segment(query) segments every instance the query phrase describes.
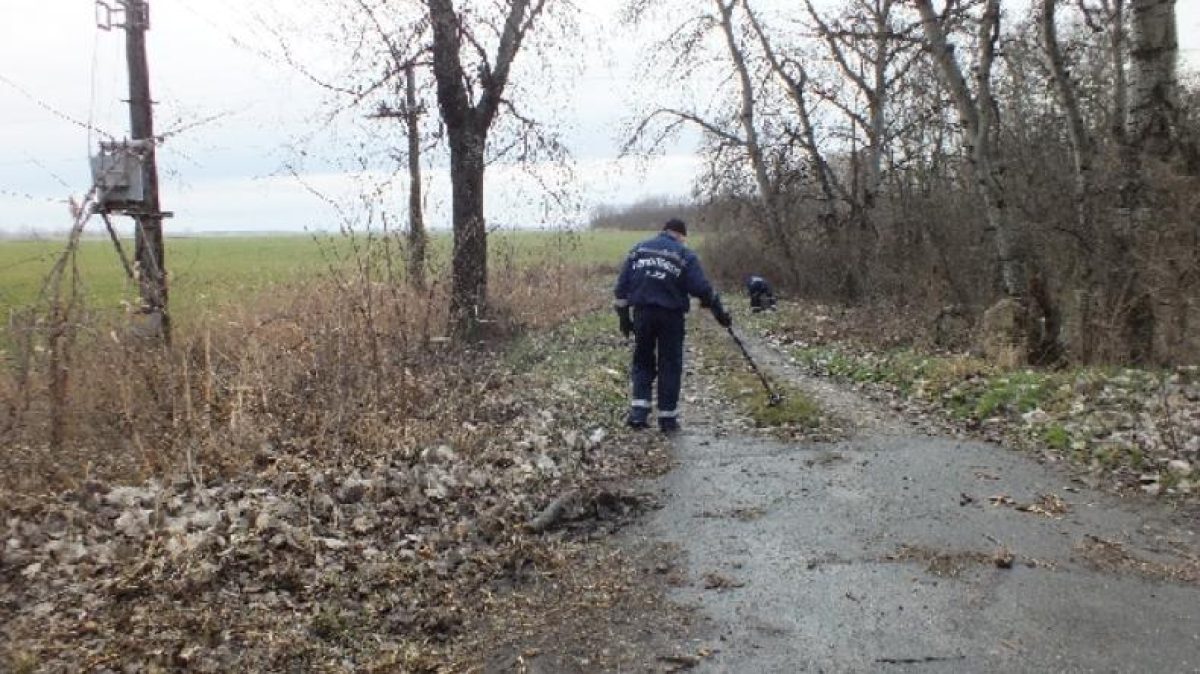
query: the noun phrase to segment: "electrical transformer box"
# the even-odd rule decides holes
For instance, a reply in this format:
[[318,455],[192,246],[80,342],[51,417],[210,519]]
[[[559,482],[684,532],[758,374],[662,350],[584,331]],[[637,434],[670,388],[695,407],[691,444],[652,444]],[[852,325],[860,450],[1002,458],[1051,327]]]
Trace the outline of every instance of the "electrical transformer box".
[[144,177],[143,164],[144,142],[133,141],[126,143],[101,143],[99,153],[91,157],[91,165],[93,181],[100,195],[99,209],[106,211],[128,210],[141,204],[144,200]]

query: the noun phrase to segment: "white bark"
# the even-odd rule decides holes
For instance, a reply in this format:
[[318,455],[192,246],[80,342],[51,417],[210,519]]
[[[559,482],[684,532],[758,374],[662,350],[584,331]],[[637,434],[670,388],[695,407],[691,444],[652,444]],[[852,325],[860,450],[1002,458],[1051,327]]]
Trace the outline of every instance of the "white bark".
[[1068,135],[1071,146],[1075,175],[1075,200],[1078,234],[1091,242],[1087,202],[1090,190],[1092,166],[1094,162],[1094,143],[1084,123],[1075,86],[1070,77],[1069,71],[1058,40],[1056,18],[1057,0],[1043,0],[1044,4],[1040,15],[1041,35],[1050,68],[1053,83],[1067,120]]
[[739,118],[742,128],[746,151],[750,160],[765,213],[772,234],[776,237],[794,274],[799,271],[789,231],[783,220],[777,186],[771,177],[757,127],[755,113],[754,85],[745,54],[736,37],[733,22],[733,10],[738,0],[714,0],[718,10],[720,26],[738,79],[740,91],[740,109]]
[[739,120],[741,125],[747,153],[750,160],[760,194],[766,208],[771,212],[770,217],[774,217],[776,190],[770,178],[759,136],[755,120],[754,95],[753,83],[745,57],[734,33],[732,14],[736,0],[715,0],[719,15],[721,28],[739,83],[740,103]]
[[979,50],[975,76],[976,92],[972,93],[962,69],[948,42],[942,21],[933,8],[930,0],[914,0],[922,19],[922,25],[929,51],[937,64],[958,111],[976,182],[984,202],[987,220],[998,255],[1004,292],[1011,297],[1024,300],[1029,287],[1023,247],[1020,243],[1020,232],[1011,220],[992,142],[997,122],[991,80],[1000,20],[999,0],[987,0],[979,29]]
[[1132,0],[1133,47],[1131,51],[1133,88],[1129,120],[1130,128],[1130,140],[1151,156],[1167,159],[1176,150],[1178,111],[1178,83],[1177,76],[1178,40],[1175,16],[1175,0]]
[[815,129],[806,90],[808,76],[803,64],[794,61],[786,64],[781,60],[757,18],[747,3],[747,14],[772,71],[784,83],[786,91],[794,106],[800,125],[800,133],[802,144],[815,170],[818,184],[822,192],[827,225],[833,222],[836,212],[837,194],[848,200],[849,196],[839,181],[817,143]]

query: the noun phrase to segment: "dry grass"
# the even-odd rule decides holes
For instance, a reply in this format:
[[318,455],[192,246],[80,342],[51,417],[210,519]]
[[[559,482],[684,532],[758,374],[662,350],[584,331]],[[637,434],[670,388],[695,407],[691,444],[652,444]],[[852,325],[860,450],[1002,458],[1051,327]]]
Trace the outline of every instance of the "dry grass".
[[[472,365],[487,358],[482,347],[452,345],[445,338],[446,288],[440,285],[414,292],[384,262],[388,256],[366,249],[355,258],[315,280],[296,281],[221,307],[175,331],[171,347],[145,338],[125,319],[94,317],[78,304],[69,283],[12,329],[9,362],[0,364],[0,434],[7,440],[0,456],[0,496],[33,495],[73,488],[90,479],[133,481],[187,472],[194,478],[236,471],[259,456],[279,451],[325,454],[388,451],[442,430],[447,415],[470,415],[469,401],[492,382],[478,380]],[[488,324],[489,334],[497,338],[552,324],[595,306],[597,296],[583,274],[499,264],[491,283],[494,322]],[[536,281],[549,276],[557,279],[552,288]]]
[[[623,522],[640,500],[618,488],[632,477],[658,473],[667,463],[668,446],[656,435],[634,434],[619,426],[625,383],[617,370],[625,360],[608,311],[484,346],[454,346],[437,341],[436,318],[428,318],[431,338],[423,343],[421,309],[441,307],[440,299],[379,300],[404,286],[349,284],[335,289],[316,283],[330,294],[266,298],[210,324],[209,337],[178,335],[166,370],[181,378],[166,396],[179,426],[160,420],[162,467],[142,468],[133,452],[129,466],[106,465],[112,479],[92,481],[53,497],[39,497],[35,490],[54,486],[48,477],[33,481],[0,521],[0,670],[77,671],[104,666],[113,670],[278,671],[476,671],[469,663],[492,654],[482,649],[449,650],[468,635],[467,618],[502,626],[520,619],[494,598],[536,594],[544,577],[580,571],[562,553]],[[491,289],[498,314],[515,318],[488,327],[511,334],[521,330],[520,317],[549,322],[603,304],[603,294],[576,273],[575,280],[538,297],[498,279]],[[564,493],[597,495],[551,531],[537,534],[528,523]],[[42,465],[80,460],[66,449],[87,450],[84,433],[101,434],[95,427],[76,425],[56,453],[41,437]],[[74,385],[68,387],[70,407],[93,405],[119,416],[125,407]],[[361,293],[377,290],[373,323],[363,318]],[[206,422],[202,380],[214,380],[210,421]],[[208,447],[187,470],[187,450]],[[138,482],[132,477],[143,472],[172,479]],[[80,480],[67,469],[62,484]]]

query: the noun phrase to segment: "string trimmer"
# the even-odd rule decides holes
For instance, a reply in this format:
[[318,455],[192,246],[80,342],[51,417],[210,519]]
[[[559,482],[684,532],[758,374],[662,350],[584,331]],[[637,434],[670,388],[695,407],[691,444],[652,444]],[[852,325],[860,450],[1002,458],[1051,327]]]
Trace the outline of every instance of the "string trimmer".
[[726,328],[754,372],[758,376],[768,395],[768,406],[776,406],[782,403],[783,399],[782,396],[774,391],[765,375],[761,370],[747,349],[742,340],[735,332],[731,325]]

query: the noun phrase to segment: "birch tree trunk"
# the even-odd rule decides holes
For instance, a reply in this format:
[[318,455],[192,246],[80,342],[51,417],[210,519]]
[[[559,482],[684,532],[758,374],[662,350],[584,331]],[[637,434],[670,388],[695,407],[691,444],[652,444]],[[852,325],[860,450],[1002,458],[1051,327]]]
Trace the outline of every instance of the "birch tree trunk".
[[1097,330],[1094,305],[1099,294],[1097,267],[1101,262],[1099,241],[1090,204],[1093,193],[1093,172],[1096,156],[1096,146],[1084,123],[1075,84],[1071,80],[1067,64],[1059,42],[1057,30],[1057,0],[1045,0],[1039,18],[1041,36],[1053,84],[1066,118],[1074,171],[1073,196],[1077,235],[1081,245],[1080,289],[1074,305],[1077,313],[1076,328],[1072,336],[1083,362],[1090,362],[1094,355]]
[[[1122,212],[1110,236],[1110,254],[1123,257],[1135,254],[1139,230],[1146,225],[1146,160],[1168,161],[1195,153],[1184,152],[1184,133],[1179,126],[1180,118],[1177,69],[1178,40],[1175,16],[1175,0],[1130,0],[1132,43],[1130,51],[1131,71],[1127,124],[1121,148],[1126,177],[1122,192]],[[1122,316],[1123,339],[1128,349],[1127,358],[1137,364],[1153,359],[1156,324],[1153,300],[1137,265],[1113,265],[1108,283],[1111,300],[1117,313]],[[1124,25],[1113,25],[1113,31],[1123,32]]]
[[[1023,338],[1024,355],[1027,360],[1037,361],[1056,357],[1059,326],[1058,312],[1039,274],[1029,274],[1030,260],[1024,234],[1012,219],[1002,178],[1003,168],[993,144],[998,125],[996,101],[993,96],[991,77],[1000,31],[1000,0],[986,0],[977,35],[978,50],[973,93],[948,41],[942,20],[934,10],[930,0],[913,0],[919,12],[928,50],[936,63],[956,106],[963,129],[964,140],[995,248],[1001,275],[1001,289],[1015,307],[1002,312],[1017,324],[1005,326],[1013,338]],[[1041,315],[1037,321],[1032,311],[1031,300],[1037,303]]]
[[1133,82],[1132,98],[1129,119],[1131,141],[1141,148],[1144,155],[1167,160],[1176,152],[1177,124],[1179,119],[1177,66],[1178,54],[1178,40],[1175,16],[1175,0],[1132,0],[1133,49],[1131,50]]
[[872,94],[867,97],[869,109],[870,128],[868,133],[869,143],[867,150],[866,172],[863,196],[864,208],[870,213],[876,206],[877,198],[882,182],[882,168],[887,120],[887,109],[891,92],[888,80],[888,70],[891,60],[890,54],[891,28],[889,21],[892,4],[891,0],[883,0],[876,8],[872,16],[875,31],[873,37],[875,57],[871,63],[873,77],[871,90]]
[[962,69],[949,45],[941,20],[934,11],[930,0],[914,0],[922,19],[922,26],[929,49],[953,98],[963,129],[964,139],[974,173],[973,177],[985,206],[985,213],[997,252],[1001,273],[1002,289],[1009,297],[1025,302],[1028,283],[1024,250],[1019,245],[1019,234],[1011,221],[992,145],[997,120],[994,115],[995,105],[991,92],[991,74],[999,28],[999,0],[988,0],[980,29],[979,63],[976,67],[976,93],[972,93]]
[[778,240],[794,282],[799,280],[799,264],[794,251],[791,234],[783,220],[778,189],[772,180],[760,139],[755,118],[754,86],[745,55],[735,35],[733,23],[733,10],[738,0],[715,0],[723,35],[739,81],[740,104],[739,119],[743,134],[746,150],[752,166],[764,213],[768,223],[769,230]]

